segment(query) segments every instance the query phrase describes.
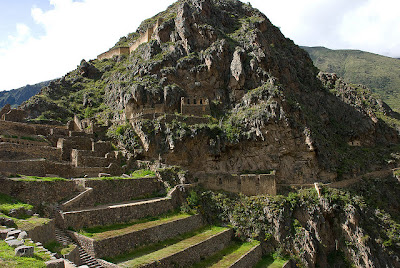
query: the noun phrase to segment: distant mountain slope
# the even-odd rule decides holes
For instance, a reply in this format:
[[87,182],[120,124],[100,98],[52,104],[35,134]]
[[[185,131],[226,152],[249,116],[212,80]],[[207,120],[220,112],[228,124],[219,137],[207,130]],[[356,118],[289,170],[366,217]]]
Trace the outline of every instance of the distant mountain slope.
[[27,100],[38,93],[42,87],[46,86],[51,82],[49,81],[45,81],[37,84],[31,85],[27,85],[23,87],[20,88],[7,91],[0,91],[0,108],[7,104],[9,104],[14,107],[15,107],[19,105],[23,102]]
[[395,110],[400,113],[400,65],[398,59],[383,56],[357,50],[333,50],[322,47],[301,47],[309,53],[315,65],[321,70],[325,72],[332,72],[336,73],[350,83],[361,84],[366,85],[381,96],[381,98]]

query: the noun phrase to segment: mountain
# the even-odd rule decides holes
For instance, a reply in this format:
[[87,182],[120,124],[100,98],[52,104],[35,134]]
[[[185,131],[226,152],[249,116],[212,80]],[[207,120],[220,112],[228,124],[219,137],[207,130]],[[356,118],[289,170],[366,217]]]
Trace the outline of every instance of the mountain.
[[333,190],[326,188],[302,192],[297,188],[314,186],[315,182],[331,183],[359,179],[368,174],[390,169],[399,164],[399,136],[396,127],[387,123],[395,114],[376,98],[371,98],[368,91],[342,83],[335,77],[318,77],[319,70],[314,66],[308,53],[288,39],[259,11],[250,5],[234,0],[179,0],[166,10],[143,22],[136,32],[121,38],[113,48],[91,61],[82,60],[78,68],[50,84],[20,107],[28,113],[31,120],[55,120],[64,123],[76,116],[82,119],[90,119],[108,128],[107,134],[126,155],[140,155],[140,159],[169,166],[178,166],[187,171],[192,181],[214,180],[221,186],[226,177],[232,186],[241,183],[231,174],[258,174],[273,170],[275,182],[285,191],[293,192],[285,196],[246,198],[239,196],[235,199],[220,193],[199,192],[198,196],[203,198],[200,208],[210,222],[219,222],[233,226],[237,238],[245,240],[251,238],[263,241],[265,251],[289,255],[305,267],[344,267],[354,265],[358,267],[397,267],[400,254],[399,183],[391,177],[384,182],[372,180],[357,184],[358,189]]
[[383,56],[358,50],[333,50],[323,47],[301,47],[309,53],[315,65],[321,70],[325,72],[335,73],[350,83],[367,85],[375,93],[381,96],[384,101],[391,107],[398,112],[400,112],[400,67],[398,59]]
[[27,85],[23,87],[16,89],[5,91],[1,91],[0,94],[0,107],[2,107],[7,104],[9,104],[13,107],[15,107],[21,104],[39,92],[41,88],[47,86],[50,82],[51,81],[46,81],[44,82],[39,83],[32,85]]

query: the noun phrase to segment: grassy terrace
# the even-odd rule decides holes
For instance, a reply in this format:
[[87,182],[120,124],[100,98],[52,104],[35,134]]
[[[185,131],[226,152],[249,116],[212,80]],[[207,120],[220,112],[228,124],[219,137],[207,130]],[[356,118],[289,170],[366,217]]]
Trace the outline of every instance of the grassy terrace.
[[274,255],[267,255],[269,256],[264,256],[260,262],[254,267],[257,268],[282,268],[284,264],[288,261],[288,259],[284,259],[276,256]]
[[195,264],[192,268],[198,268],[207,267],[218,268],[229,267],[254,247],[260,244],[260,241],[254,241],[250,242],[242,243],[238,242],[234,242],[229,246],[210,257],[200,262]]
[[35,181],[66,181],[69,180],[64,178],[58,177],[45,177],[31,176],[27,176],[15,175],[11,177],[13,180],[22,181],[30,181],[28,182]]
[[100,240],[121,235],[127,234],[132,232],[141,230],[149,228],[170,222],[190,217],[192,215],[184,213],[179,213],[175,212],[159,217],[153,217],[139,220],[124,224],[116,224],[108,226],[102,226],[84,229],[79,231],[80,234],[90,237],[96,240]]
[[[50,256],[42,252],[38,252],[38,249],[35,247],[34,257],[16,257],[14,252],[14,248],[7,245],[5,241],[0,241],[0,267],[7,268],[16,268],[14,267],[23,268],[29,267],[32,268],[39,268],[46,267],[45,262],[50,260]],[[31,246],[35,246],[34,244],[26,243],[24,245]]]
[[23,208],[27,210],[32,209],[33,206],[22,202],[4,194],[0,194],[0,216],[3,217],[12,219],[15,223],[17,228],[25,230],[30,230],[38,226],[48,223],[51,220],[46,218],[42,218],[35,216],[21,215],[17,218],[8,216],[10,210],[15,209],[17,210]]
[[152,252],[145,255],[139,256],[133,259],[119,264],[123,267],[139,267],[145,264],[162,259],[196,244],[209,238],[228,229],[224,227],[217,227],[213,226],[212,228],[206,229],[199,233],[175,243],[171,244]]
[[208,226],[195,231],[191,232],[160,242],[156,243],[146,246],[140,247],[130,253],[119,256],[111,259],[106,259],[111,262],[117,263],[123,267],[135,267],[148,260],[150,262],[154,259],[160,259],[172,253],[183,249],[189,246],[197,243],[205,239],[221,232],[228,229],[224,227]]

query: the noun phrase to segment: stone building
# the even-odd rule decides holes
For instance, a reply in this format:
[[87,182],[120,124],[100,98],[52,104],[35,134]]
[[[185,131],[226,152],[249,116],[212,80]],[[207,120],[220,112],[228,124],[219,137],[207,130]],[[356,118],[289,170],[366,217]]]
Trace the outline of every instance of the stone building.
[[161,24],[163,20],[159,18],[153,27],[150,27],[136,39],[134,43],[133,43],[128,47],[118,47],[110,49],[110,50],[99,55],[97,57],[98,60],[109,59],[115,56],[122,55],[128,55],[135,51],[141,44],[149,42],[152,38],[152,35]]

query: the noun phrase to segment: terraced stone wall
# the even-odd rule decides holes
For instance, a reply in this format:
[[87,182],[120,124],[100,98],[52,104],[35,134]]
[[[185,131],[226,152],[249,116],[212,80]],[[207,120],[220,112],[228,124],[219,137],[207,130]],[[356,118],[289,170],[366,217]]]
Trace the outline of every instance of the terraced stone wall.
[[93,188],[93,189],[89,195],[70,206],[69,205],[69,210],[77,209],[87,207],[92,207],[96,204],[107,204],[133,200],[141,198],[145,198],[153,194],[164,192],[164,184],[155,177],[151,178],[129,179],[97,180],[98,179],[81,179],[81,186]]
[[30,238],[36,242],[41,242],[39,243],[45,244],[51,241],[55,241],[55,222],[56,221],[52,220],[46,224],[41,225],[27,231],[29,239]]
[[199,215],[195,215],[185,219],[164,224],[122,235],[116,235],[116,236],[100,240],[96,240],[81,235],[77,233],[71,232],[72,237],[89,252],[93,256],[97,258],[112,257],[120,255],[128,252],[139,246],[147,244],[154,243],[168,239],[202,227],[204,225],[202,217]]
[[11,160],[34,159],[45,158],[53,161],[61,161],[61,149],[56,148],[47,146],[38,146],[27,144],[20,144],[0,142],[0,159],[7,160]]
[[212,190],[222,190],[235,193],[241,193],[249,196],[256,195],[264,194],[275,195],[277,194],[277,188],[275,175],[271,174],[258,174],[260,175],[252,174],[239,175],[223,174],[210,174],[204,176],[200,179],[200,183],[206,188]]
[[71,197],[78,191],[76,183],[73,181],[22,181],[6,178],[0,178],[0,192],[11,196],[16,198],[22,201],[33,205],[38,206],[44,203],[52,204]]

